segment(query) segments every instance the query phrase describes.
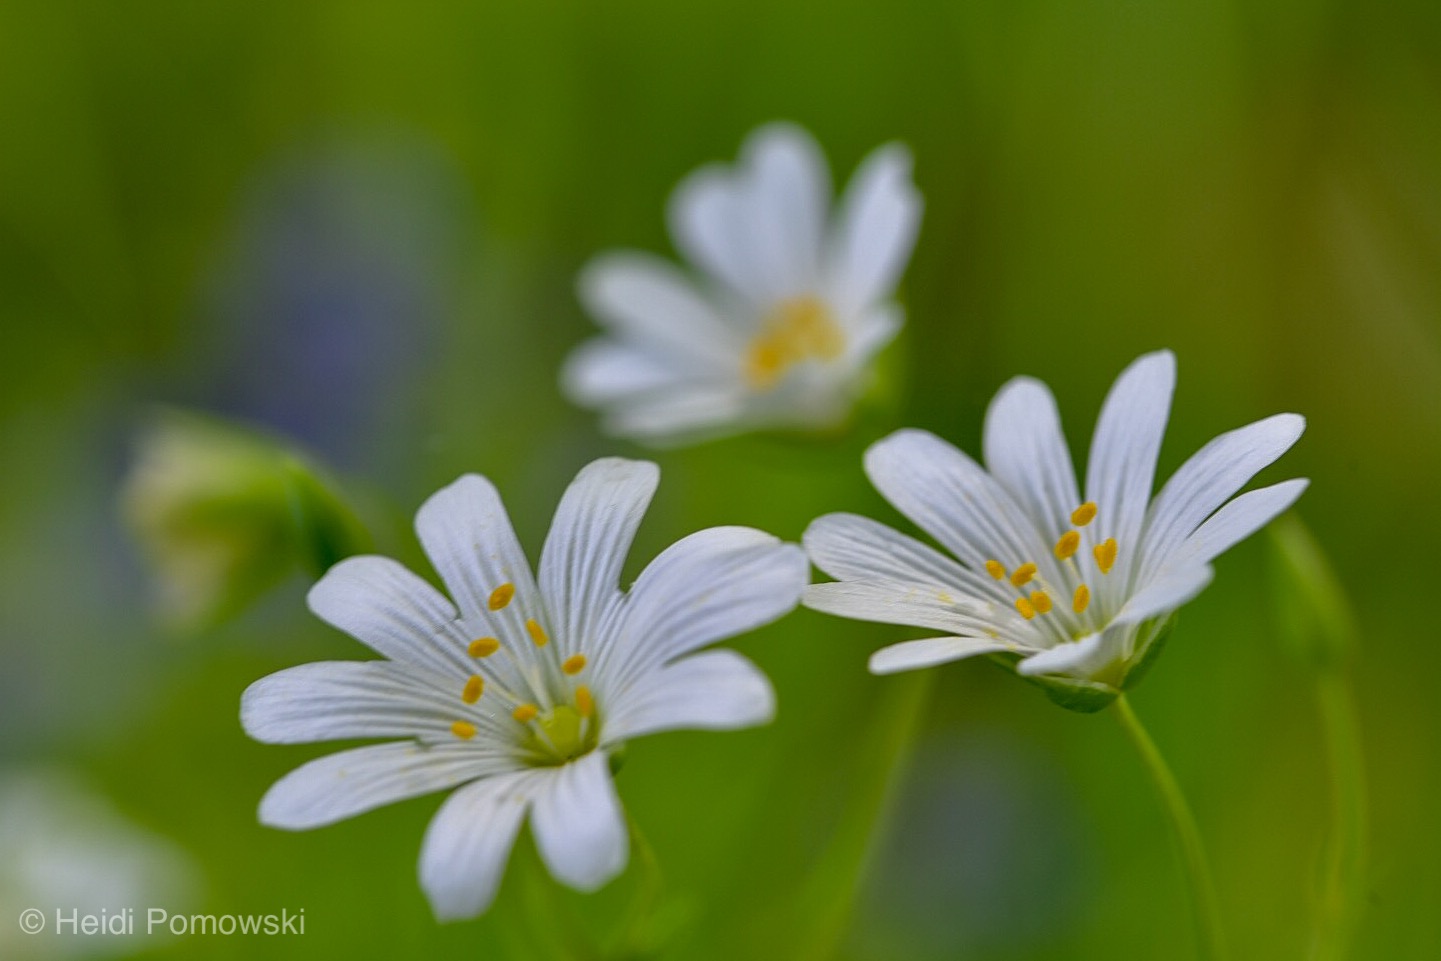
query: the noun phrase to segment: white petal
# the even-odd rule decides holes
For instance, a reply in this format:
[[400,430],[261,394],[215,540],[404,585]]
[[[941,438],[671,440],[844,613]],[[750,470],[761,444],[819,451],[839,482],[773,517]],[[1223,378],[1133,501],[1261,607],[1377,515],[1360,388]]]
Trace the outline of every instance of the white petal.
[[929,432],[905,428],[873,444],[865,454],[865,469],[875,487],[900,511],[977,572],[993,557],[1011,568],[1027,559],[1043,565],[1051,553],[1027,515],[998,483],[961,451]]
[[1221,435],[1210,442],[1183,464],[1165,485],[1150,509],[1146,526],[1143,564],[1154,569],[1165,566],[1168,558],[1204,521],[1262,469],[1277,459],[1297,441],[1305,427],[1305,419],[1295,414],[1280,414]]
[[809,564],[801,548],[760,531],[742,527],[717,527],[694,533],[671,545],[646,567],[631,590],[617,640],[602,651],[597,670],[605,673],[612,688],[626,684],[639,673],[714,642],[746,632],[777,619],[794,608],[809,577]]
[[570,399],[581,405],[595,407],[675,389],[695,374],[672,359],[603,337],[598,337],[581,344],[567,358],[561,372],[562,389]]
[[811,135],[793,124],[771,123],[752,133],[743,148],[741,162],[754,184],[748,194],[755,264],[767,272],[766,289],[785,294],[803,294],[817,279],[830,187],[825,160]]
[[660,391],[617,405],[607,412],[605,424],[608,433],[658,445],[717,436],[745,428],[749,423],[747,395],[739,381],[681,385],[673,390]]
[[911,160],[908,150],[897,143],[878,147],[860,166],[847,189],[832,237],[828,265],[830,296],[842,313],[855,313],[890,296],[912,252],[923,202],[910,180]]
[[1073,467],[1053,395],[1044,384],[1031,378],[1018,377],[1003,386],[987,410],[984,429],[984,455],[988,470],[1030,514],[1044,539],[1052,543],[1070,527],[1069,514],[1080,504]]
[[1105,666],[1111,659],[1106,643],[1106,636],[1097,632],[1078,641],[1059,644],[1023,660],[1016,665],[1017,672],[1027,676],[1050,674],[1063,674],[1075,676],[1086,676]]
[[241,724],[250,736],[262,742],[288,744],[348,738],[403,737],[431,736],[446,731],[459,716],[458,683],[454,694],[446,696],[439,684],[450,684],[449,678],[419,676],[392,662],[313,662],[280,671],[251,684],[241,697]]
[[1088,460],[1087,499],[1098,504],[1098,515],[1088,532],[1094,544],[1114,536],[1121,548],[1120,565],[1107,584],[1116,584],[1118,590],[1131,583],[1130,566],[1139,553],[1136,548],[1152,490],[1155,468],[1168,417],[1175,381],[1175,359],[1171,352],[1163,350],[1140,357],[1122,372],[1108,394],[1099,417]]
[[621,872],[628,858],[628,836],[624,818],[608,768],[608,758],[602,750],[592,752],[556,769],[538,786],[533,804],[532,825],[538,848],[552,874],[559,880],[581,891],[594,891]]
[[728,730],[768,723],[774,716],[775,698],[771,683],[755,665],[734,651],[716,650],[688,656],[671,665],[638,677],[618,699],[617,709],[605,717],[604,735],[608,744],[645,734],[680,729]]
[[1175,610],[1201,592],[1212,580],[1213,570],[1208,566],[1169,569],[1155,577],[1125,603],[1123,607],[1111,621],[1111,625],[1135,624]]
[[638,252],[613,252],[596,257],[584,267],[578,280],[578,295],[586,309],[611,330],[638,347],[649,347],[703,369],[733,362],[737,346],[725,320],[673,265],[655,256]]
[[1168,565],[1193,566],[1203,565],[1250,535],[1291,506],[1309,484],[1307,480],[1295,479],[1245,493],[1229,502],[1203,523],[1167,561]]
[[266,825],[294,830],[307,829],[329,824],[390,803],[434,792],[477,778],[514,769],[515,761],[488,757],[464,742],[426,746],[407,741],[367,746],[327,755],[299,767],[276,782],[261,800],[258,819]]
[[597,627],[620,601],[619,577],[637,528],[658,485],[659,471],[654,463],[613,458],[596,460],[582,469],[567,489],[557,509],[541,555],[539,581],[555,633],[556,649],[562,656],[574,653],[596,636]]
[[1011,650],[1007,645],[986,638],[966,637],[938,637],[901,642],[878,650],[869,659],[869,670],[875,674],[887,674],[933,666],[980,654]]
[[846,349],[846,362],[851,369],[859,369],[893,340],[903,325],[905,317],[904,311],[897,305],[886,302],[857,315],[849,335],[849,339]]
[[835,513],[816,518],[807,528],[802,539],[810,560],[821,570],[837,580],[887,580],[910,584],[927,584],[954,590],[980,585],[976,575],[940,552],[871,518],[849,513]]
[[1019,616],[989,603],[964,596],[956,596],[939,587],[888,582],[845,581],[811,585],[806,588],[802,598],[804,605],[811,609],[854,619],[943,630],[965,635],[1004,631],[1007,636],[1028,636],[1030,631],[1022,628]]
[[[533,618],[549,635],[554,636],[527,561],[496,489],[486,478],[468,474],[431,496],[417,512],[415,527],[422,546],[466,617],[473,638],[483,633],[498,637],[522,666],[536,663],[538,656],[525,622]],[[494,591],[509,583],[514,588],[513,597],[500,610],[490,610],[489,601]]]
[[775,292],[765,289],[766,278],[761,265],[757,263],[752,247],[751,228],[747,215],[751,204],[749,184],[741,184],[721,165],[707,165],[687,176],[672,194],[667,210],[671,233],[677,246],[690,261],[700,266],[733,293],[758,306],[772,299]]
[[421,884],[439,921],[470,918],[485,911],[493,901],[531,795],[543,782],[536,772],[517,772],[486,778],[459,789],[444,802],[428,826],[423,843],[419,870]]
[[464,636],[456,622],[457,612],[452,604],[424,580],[394,560],[377,556],[358,556],[345,559],[331,567],[311,589],[306,599],[312,612],[330,624],[354,636],[380,654],[395,661],[412,664],[445,675],[463,668]]

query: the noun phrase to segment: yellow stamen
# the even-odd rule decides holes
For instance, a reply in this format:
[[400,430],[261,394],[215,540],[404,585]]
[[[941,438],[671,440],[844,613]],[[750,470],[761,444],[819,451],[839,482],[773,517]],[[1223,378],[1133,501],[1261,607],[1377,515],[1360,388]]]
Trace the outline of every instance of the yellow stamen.
[[484,687],[484,682],[482,677],[478,675],[472,675],[467,681],[465,685],[461,696],[463,701],[468,704],[474,704],[481,698]]
[[1011,575],[1010,580],[1014,587],[1019,587],[1023,586],[1035,576],[1038,570],[1037,565],[1031,562],[1026,562],[1018,567]]
[[752,341],[746,354],[746,376],[752,387],[763,390],[773,387],[791,366],[809,359],[833,360],[843,353],[845,345],[844,337],[829,308],[823,301],[811,296],[802,296],[782,302],[763,321],[760,331]]
[[999,581],[1006,577],[1006,572],[1004,566],[996,560],[986,560],[985,567],[986,571],[995,579]]
[[1101,544],[1096,546],[1093,551],[1097,564],[1103,575],[1109,573],[1117,559],[1118,547],[1115,538],[1109,538]]
[[1074,555],[1079,547],[1081,538],[1079,532],[1072,530],[1064,533],[1058,540],[1054,548],[1055,556],[1062,561]]
[[525,703],[515,708],[512,715],[516,721],[523,723],[527,723],[537,717],[539,712],[535,704]]
[[451,726],[451,731],[454,736],[463,740],[468,740],[474,737],[477,732],[476,725],[463,721],[456,721]]
[[1084,613],[1089,605],[1091,597],[1089,588],[1083,583],[1076,588],[1073,598],[1073,611],[1078,614]]
[[1074,525],[1078,527],[1083,527],[1089,524],[1094,519],[1097,514],[1098,509],[1095,502],[1089,501],[1084,503],[1074,510],[1071,515],[1071,520]]
[[575,690],[575,695],[576,707],[580,715],[584,717],[589,717],[593,715],[595,706],[593,697],[589,688],[584,685],[578,685]]
[[561,665],[563,672],[569,675],[574,675],[579,673],[586,666],[587,660],[586,655],[578,653],[566,659]]
[[488,606],[493,611],[502,609],[509,604],[515,593],[514,583],[507,582],[494,589],[489,597]]
[[1035,608],[1030,601],[1023,597],[1016,599],[1015,604],[1018,611],[1025,619],[1029,620],[1035,617],[1037,613]]
[[528,632],[531,638],[537,647],[545,647],[549,639],[545,631],[534,618],[526,620],[525,625]]
[[1044,614],[1049,612],[1052,608],[1052,602],[1048,594],[1042,590],[1038,590],[1031,593],[1029,599],[1032,606],[1038,614]]
[[470,656],[477,658],[486,658],[500,649],[500,641],[494,637],[482,637],[471,642],[468,649]]

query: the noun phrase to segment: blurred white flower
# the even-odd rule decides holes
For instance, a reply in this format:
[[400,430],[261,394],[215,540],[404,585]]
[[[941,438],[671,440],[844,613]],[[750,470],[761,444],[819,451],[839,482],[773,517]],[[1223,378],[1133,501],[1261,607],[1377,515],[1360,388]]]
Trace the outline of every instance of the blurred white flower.
[[[0,918],[0,957],[46,959],[118,957],[133,955],[146,946],[145,916],[148,909],[156,906],[177,914],[195,905],[200,893],[199,870],[181,847],[128,821],[105,796],[96,793],[65,772],[47,771],[8,772],[0,782]],[[110,927],[104,935],[88,934],[56,924],[57,912],[64,918],[138,918],[126,927]],[[42,934],[27,934],[15,920],[27,910],[38,910],[46,921]]]
[[899,331],[904,313],[891,299],[914,243],[922,202],[910,179],[911,157],[896,143],[877,148],[861,165],[834,215],[826,163],[812,137],[794,125],[771,123],[749,136],[735,170],[712,164],[693,173],[675,190],[669,205],[670,230],[679,249],[703,274],[695,277],[654,256],[637,252],[603,253],[586,266],[579,279],[579,299],[608,333],[577,348],[561,377],[566,391],[578,404],[602,409],[608,432],[658,444],[765,427],[826,427],[842,420],[865,385],[870,361]]
[[1283,413],[1219,436],[1183,464],[1152,501],[1151,490],[1175,380],[1175,357],[1165,350],[1141,357],[1122,373],[1106,399],[1092,440],[1084,501],[1080,496],[1054,399],[1043,383],[1019,377],[1002,388],[986,413],[984,437],[985,469],[948,443],[922,430],[900,430],[870,447],[864,462],[870,480],[893,505],[954,555],[958,561],[869,518],[847,514],[826,515],[812,522],[803,539],[813,562],[838,582],[809,586],[803,603],[815,609],[854,618],[941,630],[949,636],[902,642],[874,653],[870,667],[876,674],[925,667],[981,653],[1019,654],[1018,673],[1043,679],[1076,709],[1097,709],[1114,696],[1157,647],[1173,612],[1205,587],[1213,575],[1208,562],[1288,508],[1306,487],[1306,480],[1291,480],[1236,496],[1238,489],[1292,446],[1304,429],[1303,417]]
[[534,578],[493,485],[469,474],[431,497],[417,513],[416,532],[455,603],[397,562],[378,556],[352,557],[335,566],[311,591],[308,603],[317,616],[362,640],[386,660],[314,663],[278,672],[253,684],[242,697],[242,722],[252,738],[273,743],[388,737],[406,739],[352,749],[311,761],[275,783],[260,804],[260,821],[290,830],[322,826],[397,800],[463,785],[444,803],[428,828],[421,855],[420,878],[439,919],[473,916],[489,907],[526,810],[542,857],[556,878],[580,890],[596,889],[620,872],[628,859],[628,833],[611,778],[609,755],[628,737],[679,728],[730,729],[767,722],[775,709],[770,683],[749,661],[729,650],[694,652],[711,643],[769,623],[795,607],[809,571],[802,549],[750,528],[707,529],[680,540],[652,561],[626,593],[618,582],[633,536],[659,480],[655,464],[611,458],[582,469],[561,500]]

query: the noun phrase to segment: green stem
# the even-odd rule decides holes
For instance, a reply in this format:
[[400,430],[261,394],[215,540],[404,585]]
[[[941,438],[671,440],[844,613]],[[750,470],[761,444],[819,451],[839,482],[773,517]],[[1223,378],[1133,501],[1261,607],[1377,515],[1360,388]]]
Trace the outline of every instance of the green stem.
[[618,929],[619,935],[610,956],[619,959],[645,957],[652,946],[648,943],[652,933],[646,929],[654,915],[663,890],[664,882],[662,870],[653,848],[635,820],[627,811],[626,816],[634,859],[639,872],[630,904],[623,922]]
[[1145,765],[1170,820],[1186,874],[1200,940],[1200,957],[1209,961],[1221,961],[1228,956],[1220,916],[1219,907],[1207,859],[1195,819],[1178,784],[1160,752],[1123,695],[1116,699],[1114,711]]
[[1310,955],[1311,961],[1342,961],[1347,955],[1364,888],[1367,804],[1364,764],[1354,698],[1345,677],[1338,671],[1327,671],[1318,676],[1316,694],[1323,724],[1332,792],[1330,835],[1323,856],[1318,889],[1316,920]]

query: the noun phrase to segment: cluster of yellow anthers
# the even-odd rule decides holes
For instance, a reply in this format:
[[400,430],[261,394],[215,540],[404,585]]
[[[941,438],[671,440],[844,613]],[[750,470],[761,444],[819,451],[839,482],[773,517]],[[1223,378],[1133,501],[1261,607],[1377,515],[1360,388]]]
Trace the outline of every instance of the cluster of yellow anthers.
[[[511,715],[519,724],[528,725],[540,715],[541,708],[532,701],[523,699],[492,681],[494,690],[513,705]],[[474,658],[482,660],[506,649],[499,638],[488,636],[472,640],[467,651]],[[574,688],[575,713],[582,719],[591,718],[595,712],[595,702],[588,685],[580,684]],[[479,702],[486,689],[485,679],[479,674],[472,674],[465,683],[460,696],[465,705],[473,705]],[[488,608],[498,612],[508,606],[514,597],[515,589],[513,583],[505,583],[494,589],[488,599]],[[544,628],[533,618],[525,620],[525,627],[530,639],[538,649],[548,646],[549,638]],[[569,676],[579,675],[587,665],[587,657],[580,652],[565,659],[560,665],[561,672]],[[461,720],[452,724],[451,731],[459,739],[468,740],[477,734],[477,726],[470,722]]]
[[[1021,589],[1038,575],[1038,566],[1028,560],[1009,573],[1009,581],[1020,594],[1015,600],[1016,609],[1027,621],[1053,610],[1053,602],[1045,584],[1027,594]],[[1091,600],[1091,592],[1074,558],[1080,547],[1082,538],[1079,530],[1071,529],[1060,535],[1053,549],[1056,558],[1066,563],[1079,582],[1072,595],[1072,609],[1078,616],[1086,612]],[[1113,537],[1093,546],[1092,553],[1101,575],[1108,575],[1117,560],[1118,545]],[[1075,528],[1084,528],[1096,518],[1098,508],[1094,502],[1088,501],[1075,509],[1069,517]],[[998,582],[1007,578],[1007,570],[998,560],[986,560],[985,569]]]
[[801,296],[782,302],[767,317],[760,332],[750,344],[746,357],[746,375],[751,386],[757,389],[766,389],[774,386],[790,367],[808,359],[835,360],[843,353],[845,345],[844,337],[827,305],[814,296]]

